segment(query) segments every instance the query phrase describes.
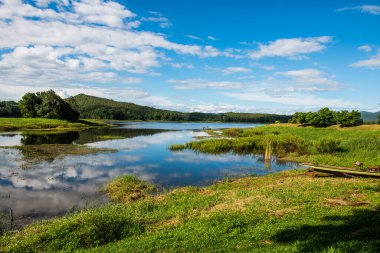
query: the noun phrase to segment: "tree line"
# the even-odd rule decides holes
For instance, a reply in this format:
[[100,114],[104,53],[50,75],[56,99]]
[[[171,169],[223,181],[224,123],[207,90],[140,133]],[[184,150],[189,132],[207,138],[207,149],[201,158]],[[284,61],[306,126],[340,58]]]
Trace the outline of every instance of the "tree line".
[[338,111],[333,111],[328,108],[323,108],[316,112],[296,112],[293,116],[289,122],[299,124],[306,125],[310,125],[316,127],[326,127],[334,125],[339,125],[343,127],[355,126],[363,124],[363,120],[361,119],[361,115],[359,111],[353,110],[350,112],[346,110]]
[[231,122],[267,123],[273,123],[277,121],[283,122],[287,122],[292,116],[269,114],[247,113],[213,113],[191,112],[189,113],[159,109],[151,107],[137,105],[132,103],[115,101],[108,99],[81,94],[66,99],[75,109],[79,110],[81,118],[107,119],[120,120],[146,120],[169,121],[208,121]]
[[6,101],[0,102],[0,117],[50,118],[53,119],[62,119],[72,121],[78,120],[79,117],[84,118],[120,120],[144,120],[171,121],[208,121],[231,122],[264,123],[287,122],[313,126],[318,127],[325,127],[333,125],[340,125],[344,127],[353,126],[364,124],[359,111],[333,111],[328,108],[323,108],[316,112],[296,112],[293,116],[270,114],[248,113],[209,113],[193,112],[189,113],[158,109],[152,107],[136,105],[132,103],[115,101],[108,99],[81,94],[71,97],[67,99],[63,99],[52,90],[34,93],[26,93],[18,103],[13,101]]
[[21,117],[21,112],[18,103],[13,101],[0,101],[0,117]]

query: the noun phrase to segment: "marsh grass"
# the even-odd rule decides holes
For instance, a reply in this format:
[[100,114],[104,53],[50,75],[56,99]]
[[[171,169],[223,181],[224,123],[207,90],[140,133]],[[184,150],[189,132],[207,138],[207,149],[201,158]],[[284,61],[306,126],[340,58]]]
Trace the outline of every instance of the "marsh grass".
[[376,125],[365,125],[357,127],[346,128],[332,127],[325,128],[299,127],[287,124],[283,125],[277,124],[249,129],[227,129],[223,131],[224,135],[230,138],[224,138],[196,141],[180,145],[174,145],[170,147],[172,151],[186,149],[191,149],[200,152],[215,154],[229,152],[233,152],[239,154],[264,154],[268,142],[272,143],[272,151],[279,159],[300,162],[309,162],[317,164],[351,167],[357,161],[363,162],[364,166],[380,166],[380,126]]
[[73,122],[62,120],[55,119],[35,118],[0,118],[0,131],[28,130],[70,130],[87,128],[92,127],[107,126],[111,126],[101,121],[88,119],[84,120],[80,120]]
[[[262,177],[249,177],[218,182],[208,187],[185,187],[134,201],[125,203],[123,198],[115,198],[121,204],[115,203],[99,208],[85,210],[68,216],[30,225],[16,233],[10,233],[0,238],[0,251],[9,252],[39,252],[66,251],[95,252],[379,252],[380,248],[379,228],[380,218],[380,189],[378,180],[359,178],[352,179],[327,177],[313,178],[306,176],[303,171],[287,171]],[[128,178],[127,185],[132,182]]]

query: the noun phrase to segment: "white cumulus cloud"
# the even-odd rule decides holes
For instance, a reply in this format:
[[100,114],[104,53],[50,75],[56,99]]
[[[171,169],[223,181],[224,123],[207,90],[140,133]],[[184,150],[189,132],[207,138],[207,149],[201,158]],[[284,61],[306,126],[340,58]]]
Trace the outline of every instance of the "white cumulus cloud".
[[332,77],[328,77],[326,73],[317,69],[303,69],[299,70],[294,70],[282,72],[278,72],[277,74],[290,78],[296,82],[302,84],[306,84],[306,85],[310,84],[323,85],[336,85],[337,83],[336,81],[332,80]]
[[301,58],[308,54],[320,52],[326,48],[327,43],[331,42],[332,37],[328,36],[322,36],[320,37],[300,38],[280,39],[272,41],[267,44],[259,44],[258,50],[253,51],[249,53],[249,57],[253,59],[258,59],[266,57],[278,57],[297,58]]

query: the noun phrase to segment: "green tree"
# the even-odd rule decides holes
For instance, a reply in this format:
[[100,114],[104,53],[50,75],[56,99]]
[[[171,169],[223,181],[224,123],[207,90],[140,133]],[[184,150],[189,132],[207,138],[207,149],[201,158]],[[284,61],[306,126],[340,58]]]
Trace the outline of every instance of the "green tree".
[[74,109],[69,104],[56,94],[53,90],[50,90],[45,92],[37,92],[36,94],[32,93],[28,93],[24,95],[19,103],[21,112],[23,117],[32,118],[39,117],[44,118],[59,119],[63,119],[73,121],[79,119],[79,113]]
[[336,124],[334,114],[334,112],[327,108],[328,107],[320,109],[317,113],[317,116],[313,123],[313,126],[321,127],[325,127],[330,126]]
[[0,117],[20,117],[21,115],[21,113],[19,107],[17,103],[13,101],[3,101],[1,102],[0,103]]
[[44,92],[37,92],[37,97],[40,97],[41,102],[37,108],[37,115],[38,117],[55,119],[76,120],[79,118],[79,113],[75,110],[65,101],[52,90]]
[[19,102],[19,105],[22,116],[26,118],[33,118],[37,117],[37,109],[41,102],[41,100],[36,94],[32,93],[26,93]]
[[363,120],[361,119],[361,115],[359,111],[354,110],[350,112],[346,110],[339,112],[336,113],[335,117],[336,123],[343,127],[355,126],[363,124]]
[[296,112],[293,116],[290,121],[290,123],[297,124],[303,124],[307,123],[306,116],[308,114],[300,112]]

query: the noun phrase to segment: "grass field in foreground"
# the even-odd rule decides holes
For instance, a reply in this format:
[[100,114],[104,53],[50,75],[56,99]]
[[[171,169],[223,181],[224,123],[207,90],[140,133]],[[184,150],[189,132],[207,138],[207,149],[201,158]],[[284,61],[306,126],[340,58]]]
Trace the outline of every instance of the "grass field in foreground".
[[49,129],[54,130],[71,129],[92,127],[101,126],[107,126],[107,124],[103,122],[95,120],[88,120],[90,119],[83,120],[79,120],[75,122],[71,122],[63,120],[54,119],[36,118],[0,118],[0,131],[28,130],[45,130]]
[[227,129],[223,131],[225,137],[230,138],[217,138],[191,142],[186,144],[180,144],[171,146],[172,150],[190,149],[201,152],[219,154],[219,153],[232,152],[240,154],[263,154],[267,151],[281,159],[290,161],[303,162],[308,162],[316,164],[353,167],[355,162],[360,160],[365,166],[380,166],[380,125],[364,125],[356,127],[343,128],[335,127],[322,128],[304,127],[288,124],[274,124],[271,125],[248,129]]
[[[66,252],[70,251],[89,252],[380,252],[380,185],[378,180],[359,178],[313,178],[306,176],[303,171],[288,171],[261,177],[249,177],[233,180],[226,180],[205,188],[189,187],[176,189],[167,193],[151,196],[147,195],[150,186],[128,176],[110,183],[107,190],[116,202],[99,208],[84,210],[68,216],[30,225],[18,232],[3,236],[0,240],[0,252]],[[137,197],[131,202],[130,194]]]

